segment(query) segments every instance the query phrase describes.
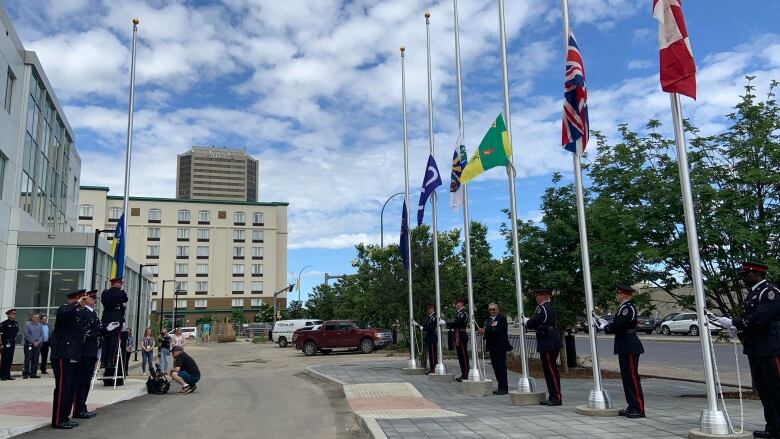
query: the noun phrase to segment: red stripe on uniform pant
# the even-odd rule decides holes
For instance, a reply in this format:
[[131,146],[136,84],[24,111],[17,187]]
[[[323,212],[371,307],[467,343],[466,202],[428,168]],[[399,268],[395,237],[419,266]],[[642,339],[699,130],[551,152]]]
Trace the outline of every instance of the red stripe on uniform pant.
[[637,373],[634,367],[633,354],[629,354],[629,362],[631,375],[635,390],[636,396],[640,404],[640,412],[644,414],[644,402],[642,397],[640,394],[637,378],[638,379]]
[[463,355],[467,373],[469,369],[469,359],[468,354],[466,350],[466,346],[465,343],[462,343],[461,346],[463,354]]
[[776,367],[777,373],[778,371],[778,376],[780,376],[780,357],[774,357]]
[[552,367],[552,363],[550,358],[549,351],[545,352],[546,358],[547,356],[548,367],[550,370],[550,375],[554,384],[554,387],[558,398],[556,399],[560,400],[562,396]]
[[58,387],[57,385],[58,393],[56,402],[55,413],[55,424],[59,424],[61,419],[60,416],[61,400],[63,387],[62,383],[63,377],[63,360],[64,359],[60,358],[60,370],[58,378]]

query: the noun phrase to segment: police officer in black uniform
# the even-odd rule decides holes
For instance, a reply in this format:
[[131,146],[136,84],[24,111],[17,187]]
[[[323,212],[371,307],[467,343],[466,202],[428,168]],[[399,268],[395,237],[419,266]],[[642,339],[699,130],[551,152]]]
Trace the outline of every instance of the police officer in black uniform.
[[425,374],[431,374],[435,373],[435,367],[438,361],[437,352],[438,354],[438,338],[437,333],[438,323],[438,319],[435,314],[435,305],[430,303],[426,305],[427,317],[422,325],[420,325],[425,332],[425,341],[427,349],[427,354],[430,368]]
[[743,350],[749,361],[753,385],[759,395],[764,410],[765,430],[752,432],[755,438],[780,438],[780,366],[780,295],[780,290],[774,285],[767,282],[768,265],[758,262],[744,262],[742,266],[743,280],[749,291],[745,301],[743,315],[733,320],[733,325],[737,328],[740,339],[743,345]]
[[625,410],[620,410],[619,415],[631,418],[645,418],[644,398],[640,378],[638,372],[639,357],[644,351],[642,344],[636,333],[638,313],[632,299],[635,289],[624,285],[616,285],[616,300],[620,305],[611,323],[597,317],[597,324],[599,328],[604,330],[606,334],[614,334],[614,354],[618,356],[621,375],[625,395],[628,406]]
[[[101,363],[104,368],[104,377],[114,376],[114,369],[117,356],[117,350],[121,349],[123,353],[126,342],[127,332],[123,331],[125,320],[125,305],[128,301],[127,293],[122,288],[124,280],[120,277],[110,279],[111,287],[103,291],[100,298],[103,309],[101,321],[105,336],[103,340],[103,344],[101,356]],[[115,322],[120,326],[109,331],[108,325]],[[113,378],[110,383],[104,379],[104,384],[108,385],[113,384]]]
[[467,349],[469,338],[467,334],[468,316],[464,307],[465,303],[465,298],[457,298],[454,303],[456,311],[454,321],[448,322],[446,327],[454,329],[454,338],[455,348],[457,355],[461,372],[461,376],[454,379],[460,383],[463,379],[468,379],[469,364],[468,351]]
[[75,394],[73,410],[73,417],[80,419],[88,419],[97,415],[96,412],[88,410],[86,403],[90,389],[93,375],[98,356],[99,346],[99,339],[101,328],[98,316],[94,309],[96,302],[97,290],[92,290],[84,293],[85,297],[85,303],[78,311],[80,321],[84,335],[83,340],[82,354],[77,366],[75,374]]
[[558,406],[562,404],[561,384],[559,372],[557,366],[557,360],[561,346],[561,339],[557,324],[557,314],[550,301],[551,290],[546,288],[540,288],[535,290],[537,306],[535,313],[526,323],[527,328],[536,330],[537,350],[540,356],[548,392],[548,399],[540,402],[541,405]]
[[16,309],[9,309],[6,313],[7,319],[0,324],[0,341],[2,348],[0,355],[0,380],[4,381],[9,380],[14,380],[10,373],[14,355],[15,347],[15,340],[19,330],[18,323],[15,319],[16,317]]
[[70,419],[74,398],[75,375],[82,352],[84,336],[84,327],[80,320],[80,308],[85,299],[85,290],[78,290],[67,295],[68,303],[59,307],[56,313],[56,319],[53,331],[50,338],[51,342],[51,363],[54,374],[55,387],[53,395],[52,427],[56,429],[71,429],[79,425]]

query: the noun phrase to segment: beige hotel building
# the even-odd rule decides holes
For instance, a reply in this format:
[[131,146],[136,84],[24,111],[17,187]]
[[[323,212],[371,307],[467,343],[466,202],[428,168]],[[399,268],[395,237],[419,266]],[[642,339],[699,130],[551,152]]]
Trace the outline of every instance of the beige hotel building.
[[[213,317],[222,322],[236,310],[242,311],[251,323],[262,301],[273,305],[273,293],[287,287],[287,203],[138,197],[130,197],[129,210],[127,256],[145,265],[156,281],[152,294],[151,319],[158,321],[162,304],[164,316],[171,320],[175,306],[177,326],[194,326],[199,317]],[[82,232],[114,229],[122,212],[122,196],[109,196],[107,187],[80,186],[78,230]],[[276,298],[280,308],[286,308],[286,292]],[[165,281],[165,304],[161,303]]]

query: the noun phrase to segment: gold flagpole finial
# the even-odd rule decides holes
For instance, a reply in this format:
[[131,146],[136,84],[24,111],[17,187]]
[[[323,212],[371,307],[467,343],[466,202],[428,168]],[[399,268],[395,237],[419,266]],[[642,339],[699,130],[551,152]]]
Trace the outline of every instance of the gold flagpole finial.
[[430,18],[431,15],[429,11],[426,11],[424,15],[426,19]]
[[405,47],[403,46],[400,47],[400,52],[403,53],[405,52]]
[[138,25],[140,21],[138,18],[133,18],[132,22],[134,25]]

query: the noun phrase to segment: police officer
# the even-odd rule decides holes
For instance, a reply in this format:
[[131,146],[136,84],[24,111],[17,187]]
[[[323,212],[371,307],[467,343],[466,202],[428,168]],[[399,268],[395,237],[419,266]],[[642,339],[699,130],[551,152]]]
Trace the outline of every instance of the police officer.
[[[102,366],[105,368],[104,377],[110,376],[114,377],[114,370],[118,348],[123,350],[126,339],[126,332],[123,331],[125,320],[125,305],[128,301],[127,293],[122,289],[123,283],[122,277],[117,277],[110,280],[111,287],[103,291],[100,299],[103,306],[103,313],[101,317],[101,322],[105,332],[101,357]],[[117,323],[120,325],[114,329],[110,330],[108,328],[111,323]],[[109,383],[104,380],[105,385],[113,384],[113,382]]]
[[737,329],[743,346],[743,350],[749,361],[753,385],[759,395],[764,410],[765,430],[752,432],[755,438],[774,438],[780,436],[780,371],[778,367],[780,354],[780,290],[774,285],[767,282],[768,265],[758,262],[744,262],[742,266],[743,280],[748,289],[748,294],[744,303],[743,315],[733,320],[733,324]]
[[456,311],[455,317],[453,321],[447,323],[447,327],[454,329],[454,338],[455,348],[457,355],[461,372],[461,375],[454,380],[460,382],[465,379],[468,379],[469,361],[467,349],[469,338],[466,330],[468,323],[468,316],[464,307],[465,303],[465,298],[457,298],[454,304]]
[[435,367],[438,362],[437,352],[438,354],[438,338],[437,334],[438,322],[439,319],[435,316],[435,305],[430,303],[426,305],[427,317],[422,325],[420,325],[426,334],[425,339],[427,350],[427,354],[429,361],[429,365],[430,367],[426,374],[431,374],[435,373]]
[[0,344],[2,347],[2,352],[0,355],[0,380],[4,381],[9,380],[14,380],[10,373],[14,355],[15,347],[15,341],[18,331],[18,323],[16,320],[16,309],[9,309],[6,313],[7,319],[0,324]]
[[619,411],[619,415],[631,418],[645,418],[644,398],[640,378],[638,372],[639,357],[644,351],[642,344],[636,333],[637,321],[637,311],[632,299],[635,289],[624,285],[616,285],[616,300],[620,305],[611,323],[597,317],[597,325],[599,329],[603,329],[606,334],[614,334],[614,354],[618,356],[624,391],[628,407]]
[[557,360],[561,346],[561,339],[557,324],[557,314],[550,301],[551,290],[546,288],[540,288],[535,290],[537,306],[534,315],[526,323],[527,328],[536,330],[537,349],[541,359],[544,375],[548,390],[548,399],[540,402],[540,405],[560,406],[562,402],[560,375],[557,366]]
[[56,429],[71,429],[78,426],[78,422],[70,420],[70,416],[74,398],[74,387],[75,375],[82,352],[84,333],[83,325],[80,320],[79,308],[85,300],[85,290],[78,290],[67,295],[68,303],[59,307],[56,313],[56,319],[51,338],[51,362],[55,380],[55,387],[53,395],[52,427]]
[[98,355],[100,330],[101,330],[100,321],[94,309],[96,302],[97,290],[92,290],[84,293],[85,297],[83,306],[78,309],[80,323],[84,334],[81,358],[78,363],[75,374],[73,417],[80,419],[90,419],[98,414],[93,411],[89,411],[86,404]]

